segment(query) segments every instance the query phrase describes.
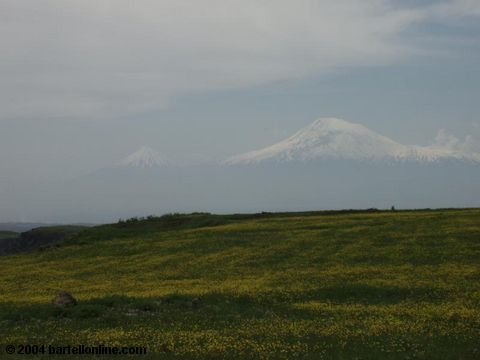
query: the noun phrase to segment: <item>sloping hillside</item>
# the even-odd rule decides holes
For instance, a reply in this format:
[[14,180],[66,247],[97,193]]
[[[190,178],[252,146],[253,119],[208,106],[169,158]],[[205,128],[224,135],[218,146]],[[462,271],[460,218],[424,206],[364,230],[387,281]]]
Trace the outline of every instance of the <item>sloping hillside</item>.
[[[365,212],[327,212],[215,216],[202,214],[133,220],[88,229],[55,247],[41,251],[0,257],[0,332],[3,344],[26,344],[146,346],[150,355],[139,358],[216,358],[407,359],[475,359],[480,355],[480,209],[464,210]],[[71,292],[79,302],[78,306],[59,308],[49,304],[56,292],[61,289]]]
[[68,239],[74,236],[86,228],[85,226],[73,225],[57,225],[55,226],[45,226],[36,228],[20,233],[5,231],[0,231],[0,256],[15,253],[32,251],[41,249],[43,250],[60,242]]

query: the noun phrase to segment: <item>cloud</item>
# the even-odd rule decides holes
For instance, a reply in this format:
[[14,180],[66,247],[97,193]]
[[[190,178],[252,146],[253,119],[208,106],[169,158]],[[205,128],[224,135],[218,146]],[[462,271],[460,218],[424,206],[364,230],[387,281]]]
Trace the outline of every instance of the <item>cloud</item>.
[[437,146],[452,149],[457,147],[460,142],[459,139],[452,135],[447,133],[445,129],[440,129],[437,134],[437,135],[435,139],[435,143]]
[[173,0],[108,0],[102,1],[86,0],[71,2],[59,0],[38,0],[31,2],[3,0],[0,4],[0,119],[65,117],[86,118],[118,117],[163,108],[182,94],[219,89],[249,87],[274,81],[300,78],[313,74],[329,73],[340,68],[389,64],[410,57],[416,50],[402,39],[401,33],[410,26],[431,16],[451,16],[479,10],[476,2],[467,0],[444,3],[434,8],[395,7],[387,0],[292,1],[282,0],[205,0],[201,1]]
[[453,135],[447,133],[445,129],[440,129],[435,139],[434,146],[458,152],[469,154],[480,154],[480,143],[471,135],[467,135],[463,141],[462,141]]
[[432,12],[431,16],[444,17],[473,17],[480,16],[480,2],[477,0],[455,0],[443,2],[431,7],[430,9]]

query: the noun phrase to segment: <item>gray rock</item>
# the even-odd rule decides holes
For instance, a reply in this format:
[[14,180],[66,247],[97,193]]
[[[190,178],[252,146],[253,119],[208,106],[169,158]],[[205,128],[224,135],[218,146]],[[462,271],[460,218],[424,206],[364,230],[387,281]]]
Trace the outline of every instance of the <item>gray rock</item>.
[[77,300],[69,293],[65,291],[59,291],[55,297],[52,301],[53,304],[59,306],[72,306],[77,305]]
[[192,307],[194,308],[198,308],[202,303],[200,299],[198,298],[193,298],[191,304],[192,302]]

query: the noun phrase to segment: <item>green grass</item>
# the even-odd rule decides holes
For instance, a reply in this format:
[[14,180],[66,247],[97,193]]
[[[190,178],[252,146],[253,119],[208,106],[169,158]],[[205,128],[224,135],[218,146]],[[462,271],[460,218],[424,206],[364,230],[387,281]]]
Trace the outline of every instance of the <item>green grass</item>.
[[[293,213],[219,216],[206,214],[174,215],[89,228],[66,240],[58,247],[26,254],[0,257],[0,332],[3,344],[111,345],[147,347],[151,359],[173,358],[370,359],[479,359],[480,353],[480,209],[430,211]],[[58,309],[49,303],[56,292],[62,289],[69,291],[80,301],[78,306]]]

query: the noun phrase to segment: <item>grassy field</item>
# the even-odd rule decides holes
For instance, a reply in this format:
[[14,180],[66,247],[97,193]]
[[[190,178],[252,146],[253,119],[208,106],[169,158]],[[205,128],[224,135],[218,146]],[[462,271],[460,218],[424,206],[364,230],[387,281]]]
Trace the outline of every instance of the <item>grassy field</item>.
[[[149,355],[138,357],[144,359],[181,358],[348,359],[480,359],[480,209],[462,210],[320,213],[261,214],[248,216],[212,216],[208,215],[172,216],[93,227],[82,231],[57,247],[31,253],[0,257],[0,333],[3,344],[29,344],[146,346]],[[56,308],[50,302],[57,291],[62,289],[71,292],[79,301],[79,306]],[[0,358],[50,358],[46,356],[5,355],[2,345]]]

